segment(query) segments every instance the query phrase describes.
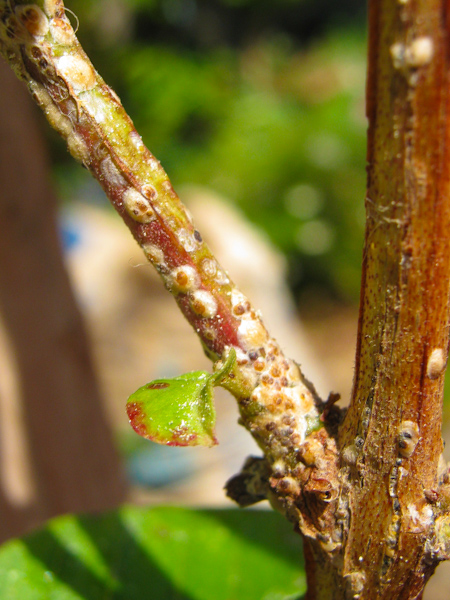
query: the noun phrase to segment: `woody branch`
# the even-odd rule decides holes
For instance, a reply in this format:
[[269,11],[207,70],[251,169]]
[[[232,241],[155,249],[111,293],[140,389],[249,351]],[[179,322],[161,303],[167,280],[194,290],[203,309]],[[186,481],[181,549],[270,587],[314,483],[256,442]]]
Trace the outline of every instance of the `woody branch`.
[[[259,316],[248,300],[235,286],[211,253],[176,194],[163,168],[145,146],[118,98],[97,73],[77,40],[61,0],[40,0],[34,4],[2,0],[0,4],[0,49],[19,77],[25,81],[33,97],[42,109],[50,123],[65,139],[72,155],[88,169],[98,181],[148,259],[158,271],[166,287],[199,337],[207,355],[220,367],[232,347],[237,353],[237,364],[223,384],[237,398],[243,423],[261,447],[268,465],[267,491],[292,520],[310,535],[316,535],[318,524],[309,520],[306,526],[296,503],[302,487],[309,479],[314,453],[327,454],[335,465],[335,443],[319,420],[323,406],[312,385],[305,379],[296,363],[285,357],[275,340],[270,337]],[[323,477],[317,476],[318,484],[311,485],[311,492],[327,499],[334,497]]]

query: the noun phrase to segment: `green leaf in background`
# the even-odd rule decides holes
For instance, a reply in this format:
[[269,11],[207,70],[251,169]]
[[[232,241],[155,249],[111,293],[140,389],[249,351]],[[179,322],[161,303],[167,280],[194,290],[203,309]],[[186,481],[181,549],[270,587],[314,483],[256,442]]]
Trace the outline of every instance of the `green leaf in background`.
[[157,443],[174,446],[185,446],[200,445],[211,446],[218,443],[214,435],[215,413],[213,398],[213,386],[220,384],[232,368],[236,359],[235,351],[232,347],[222,367],[212,374],[204,371],[195,371],[170,379],[159,379],[143,386],[130,396],[127,403],[127,413],[132,427],[139,435]]
[[144,508],[126,507],[116,512],[101,516],[65,516],[53,520],[42,530],[19,540],[10,541],[0,549],[0,598],[6,600],[285,600],[298,598],[306,589],[305,576],[301,559],[301,538],[292,532],[289,524],[276,513],[265,511],[214,510],[192,510],[170,507]]

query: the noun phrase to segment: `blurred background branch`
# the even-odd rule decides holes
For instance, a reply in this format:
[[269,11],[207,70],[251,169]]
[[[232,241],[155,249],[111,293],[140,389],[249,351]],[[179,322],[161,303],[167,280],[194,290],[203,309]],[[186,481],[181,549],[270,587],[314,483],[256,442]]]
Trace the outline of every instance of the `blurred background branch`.
[[1,418],[2,516],[0,539],[19,534],[55,515],[65,512],[102,509],[116,506],[125,499],[125,489],[119,457],[114,447],[111,429],[107,423],[82,319],[73,295],[63,260],[57,221],[57,203],[51,184],[47,152],[25,89],[2,58],[0,65],[0,77],[3,84],[0,99],[0,178],[2,185],[0,200],[0,220],[3,225],[0,240],[0,289],[2,368],[0,391]]

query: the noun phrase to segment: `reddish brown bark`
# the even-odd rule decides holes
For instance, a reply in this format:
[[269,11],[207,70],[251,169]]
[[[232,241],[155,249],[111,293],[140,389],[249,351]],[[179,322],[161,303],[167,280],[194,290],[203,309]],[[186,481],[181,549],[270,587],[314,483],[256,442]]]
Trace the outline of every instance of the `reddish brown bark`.
[[367,217],[356,368],[352,401],[340,438],[343,447],[362,446],[355,464],[350,467],[349,496],[351,519],[345,556],[344,572],[363,575],[366,587],[360,598],[416,598],[434,567],[430,549],[434,526],[439,510],[426,490],[439,490],[438,463],[442,451],[441,420],[444,374],[448,352],[450,253],[449,139],[450,107],[449,101],[448,0],[414,0],[399,2],[372,0],[369,13],[369,74],[367,88],[367,113],[369,119]]
[[[232,344],[238,352],[238,365],[227,385],[239,401],[244,423],[260,444],[268,460],[262,469],[266,494],[294,522],[305,539],[310,600],[387,599],[412,599],[421,597],[423,587],[438,561],[450,556],[449,521],[450,498],[447,468],[439,470],[443,376],[447,360],[449,318],[450,226],[448,140],[449,104],[448,0],[371,0],[369,14],[369,68],[367,109],[369,118],[367,220],[355,380],[350,408],[342,425],[338,409],[326,405],[319,424],[318,413],[324,408],[292,363],[286,361],[263,327],[256,312],[223,275],[199,237],[160,166],[142,144],[118,99],[93,69],[66,22],[61,0],[18,11],[8,2],[1,3],[9,30],[2,40],[3,51],[29,86],[51,123],[67,141],[70,151],[101,181],[111,201],[173,294],[214,360]],[[299,433],[310,415],[315,427]],[[283,368],[292,371],[291,379],[280,377]],[[214,268],[214,276],[204,266],[205,257]]]

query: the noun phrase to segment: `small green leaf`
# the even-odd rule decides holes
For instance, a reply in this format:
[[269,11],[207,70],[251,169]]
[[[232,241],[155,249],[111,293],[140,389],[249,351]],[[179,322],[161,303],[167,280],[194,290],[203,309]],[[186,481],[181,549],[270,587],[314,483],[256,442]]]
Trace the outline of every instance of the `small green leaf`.
[[197,371],[171,379],[162,379],[156,380],[140,388],[128,398],[127,411],[133,429],[140,435],[158,443],[177,446],[202,445],[213,445],[217,442],[214,436],[215,414],[209,373]]
[[220,385],[233,367],[236,359],[235,350],[231,349],[227,358],[222,367],[212,374],[202,371],[191,372],[171,379],[159,379],[143,386],[130,396],[127,403],[127,413],[132,427],[140,435],[157,443],[175,446],[183,446],[200,445],[211,446],[218,443],[214,435],[215,413],[213,398],[213,386]]

